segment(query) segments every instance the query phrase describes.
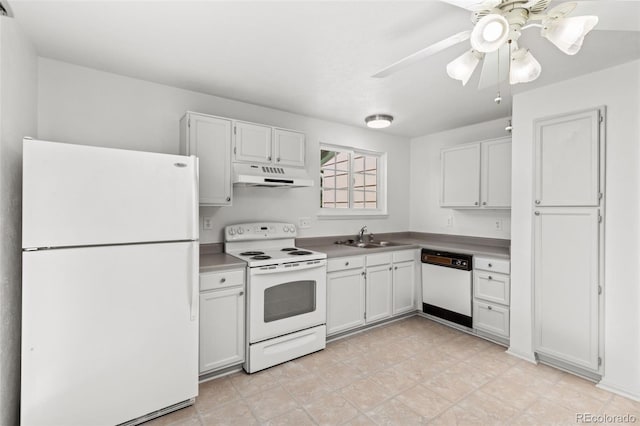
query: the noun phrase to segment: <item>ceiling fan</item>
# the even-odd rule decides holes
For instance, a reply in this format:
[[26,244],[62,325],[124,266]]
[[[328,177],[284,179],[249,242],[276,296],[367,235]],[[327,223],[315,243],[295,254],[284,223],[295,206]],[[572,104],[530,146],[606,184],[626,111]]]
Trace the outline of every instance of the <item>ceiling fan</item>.
[[[599,22],[598,16],[591,15],[581,16],[569,16],[577,6],[592,12],[594,4],[605,9],[612,1],[596,2],[586,2],[582,1],[562,3],[548,10],[551,0],[439,0],[472,11],[471,20],[474,25],[473,29],[455,34],[402,59],[376,73],[373,77],[380,78],[388,76],[412,64],[462,42],[470,39],[471,49],[452,61],[447,66],[447,74],[466,85],[479,63],[483,60],[483,66],[479,88],[495,85],[508,76],[510,84],[525,83],[537,79],[541,72],[541,65],[528,49],[519,45],[519,40],[523,30],[539,27],[540,35],[548,40],[563,52],[569,55],[575,55],[581,48],[585,37]],[[592,3],[584,8],[583,3]],[[605,29],[622,29],[620,28],[601,28]],[[595,11],[600,14],[597,6]]]

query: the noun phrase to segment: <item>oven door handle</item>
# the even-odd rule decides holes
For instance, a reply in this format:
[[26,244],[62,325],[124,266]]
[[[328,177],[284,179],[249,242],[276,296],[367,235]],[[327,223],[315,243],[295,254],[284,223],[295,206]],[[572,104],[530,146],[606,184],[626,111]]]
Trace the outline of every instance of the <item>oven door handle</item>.
[[272,265],[250,268],[250,275],[263,275],[275,273],[279,273],[299,271],[319,268],[326,267],[326,260],[317,260],[313,261],[288,263],[277,265]]

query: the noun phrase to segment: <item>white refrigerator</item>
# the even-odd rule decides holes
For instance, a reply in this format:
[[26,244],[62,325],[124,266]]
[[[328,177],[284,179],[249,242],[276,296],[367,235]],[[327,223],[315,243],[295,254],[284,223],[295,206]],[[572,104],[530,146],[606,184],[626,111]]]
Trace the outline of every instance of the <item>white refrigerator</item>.
[[28,426],[135,424],[156,415],[192,404],[198,390],[198,165],[195,157],[122,150],[43,141],[26,138],[23,143],[23,255],[21,423]]

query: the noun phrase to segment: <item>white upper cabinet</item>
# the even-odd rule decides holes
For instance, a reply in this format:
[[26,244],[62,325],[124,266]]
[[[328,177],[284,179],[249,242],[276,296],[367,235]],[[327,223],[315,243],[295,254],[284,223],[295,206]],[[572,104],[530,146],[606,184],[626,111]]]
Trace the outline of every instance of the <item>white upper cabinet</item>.
[[452,208],[510,208],[511,202],[511,138],[503,138],[448,148],[441,151],[441,191],[440,206]]
[[187,113],[180,121],[180,150],[183,155],[196,155],[199,159],[199,205],[224,206],[232,205],[231,151],[232,121],[225,119],[196,113]]
[[470,144],[442,150],[441,155],[441,198],[440,203],[442,207],[472,207],[479,206],[480,194],[480,144]]
[[598,206],[600,189],[599,184],[599,156],[600,134],[599,130],[601,114],[599,110],[591,110],[570,115],[537,121],[535,125],[535,153],[536,157],[535,184],[535,198],[534,203],[539,206]]
[[234,124],[235,141],[234,156],[234,160],[237,161],[268,164],[272,162],[272,127],[237,121]]
[[305,136],[303,133],[277,128],[273,128],[273,158],[275,165],[299,167],[305,167]]
[[508,138],[484,142],[481,145],[481,170],[482,174],[481,183],[481,205],[484,207],[497,208],[509,208],[511,205],[511,171],[512,157],[511,140]]

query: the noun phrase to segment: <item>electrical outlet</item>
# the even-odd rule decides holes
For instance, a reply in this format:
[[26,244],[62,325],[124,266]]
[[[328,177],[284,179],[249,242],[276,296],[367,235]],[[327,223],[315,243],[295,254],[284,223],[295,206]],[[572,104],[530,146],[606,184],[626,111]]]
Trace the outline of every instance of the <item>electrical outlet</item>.
[[499,231],[503,229],[503,223],[502,219],[495,219],[494,222],[494,230],[495,230]]
[[302,229],[306,229],[311,228],[311,218],[307,217],[303,217],[299,218],[299,228]]
[[446,219],[446,226],[448,227],[452,227],[453,225],[453,217],[452,215],[448,215]]
[[203,217],[203,229],[206,230],[212,230],[213,228],[213,218],[211,217]]

